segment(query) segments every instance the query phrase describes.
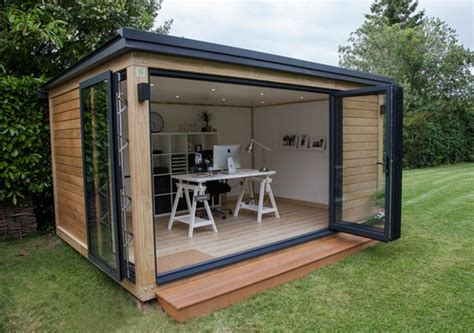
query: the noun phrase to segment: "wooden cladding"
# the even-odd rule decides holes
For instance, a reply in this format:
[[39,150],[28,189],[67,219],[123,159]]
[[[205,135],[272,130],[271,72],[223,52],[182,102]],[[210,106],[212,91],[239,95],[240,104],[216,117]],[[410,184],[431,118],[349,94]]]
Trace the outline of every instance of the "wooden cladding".
[[84,202],[81,133],[80,110],[79,89],[75,89],[54,97],[50,99],[50,107],[53,169],[53,174],[55,189],[56,225],[66,230],[86,247],[87,242],[86,235],[86,226]]
[[367,218],[371,213],[374,207],[373,202],[373,198],[380,186],[381,170],[377,163],[380,160],[383,153],[383,124],[379,115],[379,95],[369,96],[343,98],[343,207],[342,212],[343,216],[343,220],[355,222],[361,221]]

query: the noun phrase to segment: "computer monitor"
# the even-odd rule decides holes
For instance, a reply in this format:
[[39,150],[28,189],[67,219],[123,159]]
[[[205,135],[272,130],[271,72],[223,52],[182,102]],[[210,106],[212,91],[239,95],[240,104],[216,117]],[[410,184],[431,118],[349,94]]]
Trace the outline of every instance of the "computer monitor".
[[213,168],[222,170],[227,168],[227,158],[232,157],[234,164],[236,168],[241,168],[240,159],[240,149],[241,145],[214,145],[213,150]]

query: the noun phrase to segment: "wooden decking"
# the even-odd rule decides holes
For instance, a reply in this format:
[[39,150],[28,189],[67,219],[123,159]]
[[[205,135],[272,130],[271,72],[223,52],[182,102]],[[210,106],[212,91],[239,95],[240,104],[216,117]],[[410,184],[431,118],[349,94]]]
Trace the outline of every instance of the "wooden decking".
[[206,273],[184,280],[160,287],[156,293],[159,305],[172,317],[180,322],[199,316],[240,301],[260,291],[273,287],[304,275],[314,270],[343,258],[376,243],[376,241],[364,238],[341,233],[279,251],[211,272]]

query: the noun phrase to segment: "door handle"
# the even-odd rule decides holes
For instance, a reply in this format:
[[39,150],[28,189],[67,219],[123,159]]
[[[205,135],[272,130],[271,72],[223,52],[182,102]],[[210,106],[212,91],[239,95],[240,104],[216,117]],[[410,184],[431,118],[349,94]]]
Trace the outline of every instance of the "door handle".
[[385,162],[379,162],[375,163],[378,165],[382,165],[384,166],[386,175],[389,175],[390,171],[390,160],[388,156],[385,157]]

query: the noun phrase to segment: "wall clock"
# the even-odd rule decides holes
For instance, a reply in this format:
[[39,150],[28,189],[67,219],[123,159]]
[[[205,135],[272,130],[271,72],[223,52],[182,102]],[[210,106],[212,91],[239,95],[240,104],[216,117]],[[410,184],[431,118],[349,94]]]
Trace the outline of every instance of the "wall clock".
[[162,131],[162,130],[164,126],[164,121],[161,115],[156,112],[151,112],[150,114],[150,118],[151,132],[156,133]]

